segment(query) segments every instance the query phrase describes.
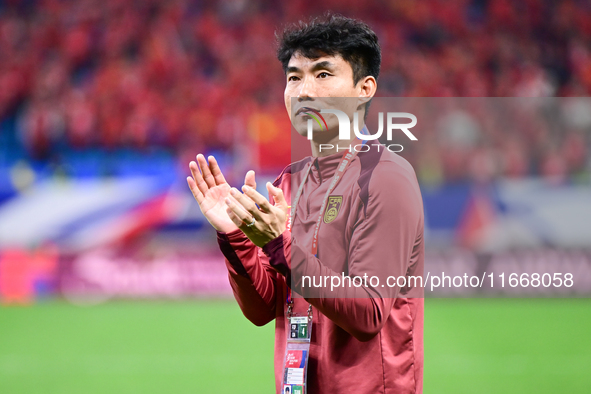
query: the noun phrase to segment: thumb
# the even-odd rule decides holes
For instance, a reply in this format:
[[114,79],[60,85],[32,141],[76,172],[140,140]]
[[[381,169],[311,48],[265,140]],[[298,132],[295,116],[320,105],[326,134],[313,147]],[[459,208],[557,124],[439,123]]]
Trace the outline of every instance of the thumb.
[[266,185],[270,196],[272,196],[275,202],[279,207],[283,208],[287,208],[287,203],[284,196],[282,189],[276,187],[270,182],[269,181]]
[[253,170],[251,170],[247,172],[245,176],[245,180],[244,184],[256,190],[256,186],[255,173]]

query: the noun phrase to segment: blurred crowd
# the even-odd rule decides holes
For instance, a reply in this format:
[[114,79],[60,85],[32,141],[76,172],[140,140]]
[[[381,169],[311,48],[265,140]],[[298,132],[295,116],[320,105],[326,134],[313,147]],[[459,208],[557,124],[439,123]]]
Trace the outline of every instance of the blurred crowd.
[[[389,0],[341,0],[309,1],[235,0],[215,1],[167,0],[6,0],[0,3],[0,125],[2,134],[0,153],[6,156],[20,149],[27,159],[45,163],[65,151],[132,149],[142,151],[156,148],[168,150],[180,161],[187,162],[198,152],[212,151],[231,152],[238,146],[254,147],[256,154],[246,155],[255,167],[280,168],[289,162],[289,125],[283,105],[284,74],[275,56],[275,33],[281,26],[330,10],[364,20],[377,32],[383,53],[378,95],[385,97],[500,97],[591,96],[591,5],[590,1],[520,0],[435,0],[411,1]],[[589,173],[589,124],[573,128],[555,138],[518,131],[509,141],[492,138],[458,154],[437,152],[436,139],[426,134],[420,137],[429,143],[418,145],[411,160],[423,182],[509,176],[543,175],[566,178]],[[478,171],[490,161],[494,162],[492,171]]]

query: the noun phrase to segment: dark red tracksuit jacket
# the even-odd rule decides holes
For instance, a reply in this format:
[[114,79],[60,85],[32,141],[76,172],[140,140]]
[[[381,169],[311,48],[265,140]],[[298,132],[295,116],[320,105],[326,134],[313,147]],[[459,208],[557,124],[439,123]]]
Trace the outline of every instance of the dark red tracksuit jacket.
[[[312,235],[323,199],[342,156],[342,152],[326,157],[305,159],[288,166],[276,180],[275,185],[283,190],[289,204],[302,180],[307,164],[313,166],[302,193],[291,228],[262,248],[255,247],[240,230],[229,233],[218,233],[218,242],[226,259],[230,282],[236,299],[245,316],[256,325],[264,325],[275,319],[275,374],[277,393],[280,389],[287,331],[286,302],[288,287],[293,288],[294,311],[304,315],[310,303],[313,307],[313,324],[308,373],[308,394],[336,393],[374,394],[422,393],[423,371],[423,330],[424,300],[420,288],[382,286],[386,276],[422,276],[424,265],[424,219],[422,199],[414,170],[405,159],[382,148],[379,152],[375,147],[371,151],[358,154],[331,195],[342,197],[336,218],[320,224],[318,258],[311,253]],[[382,280],[378,286],[346,287],[331,291],[330,286],[310,289],[314,295],[303,293],[301,275],[320,277],[343,274],[351,276],[375,275]]]

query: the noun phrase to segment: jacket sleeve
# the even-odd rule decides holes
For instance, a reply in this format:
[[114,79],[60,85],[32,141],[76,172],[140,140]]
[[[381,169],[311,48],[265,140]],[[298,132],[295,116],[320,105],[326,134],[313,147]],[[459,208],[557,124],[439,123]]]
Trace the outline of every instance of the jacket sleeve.
[[[399,294],[400,288],[395,285],[389,287],[386,282],[388,276],[406,276],[407,272],[423,246],[422,240],[423,220],[422,201],[414,173],[408,174],[402,172],[398,174],[387,173],[385,168],[378,167],[370,185],[369,198],[365,212],[360,218],[353,231],[347,252],[349,273],[350,278],[378,276],[380,283],[373,288],[367,279],[358,287],[349,283],[331,290],[329,278],[327,285],[316,288],[309,286],[303,289],[302,276],[322,278],[336,276],[342,279],[342,273],[332,271],[308,249],[299,244],[297,239],[292,238],[291,233],[286,232],[263,247],[272,267],[285,277],[288,285],[326,316],[360,341],[367,341],[376,336],[388,318],[395,299]],[[332,257],[325,256],[324,260]]]
[[225,257],[226,264],[229,274],[229,280],[235,297],[244,315],[254,324],[258,326],[262,326],[275,319],[277,282],[280,277],[274,269],[269,265],[268,260],[259,247],[255,246],[239,229],[229,233],[217,233],[218,244]]

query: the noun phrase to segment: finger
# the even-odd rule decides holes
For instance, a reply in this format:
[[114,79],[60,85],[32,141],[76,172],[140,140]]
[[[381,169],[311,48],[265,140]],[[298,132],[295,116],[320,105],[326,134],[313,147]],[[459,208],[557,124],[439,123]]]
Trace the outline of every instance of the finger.
[[288,205],[283,193],[283,190],[274,186],[273,186],[269,181],[266,186],[270,196],[272,196],[274,200],[277,205],[283,208],[287,207]]
[[189,165],[190,170],[195,182],[198,189],[202,194],[205,194],[209,189],[209,188],[205,181],[204,181],[200,171],[197,163],[193,161],[191,161]]
[[226,212],[233,223],[238,227],[244,226],[245,225],[232,210],[228,207],[226,208]]
[[209,188],[212,188],[216,186],[215,180],[209,168],[208,163],[205,158],[202,154],[198,154],[197,157],[197,162],[201,171],[201,172],[203,179]]
[[194,197],[200,206],[204,198],[204,196],[201,192],[197,186],[193,178],[191,177],[187,177],[187,179],[188,185]]
[[208,159],[209,164],[209,168],[214,178],[216,185],[227,183],[216,160],[214,156],[209,156]]
[[245,180],[244,184],[255,189],[256,189],[255,171],[251,170],[246,173]]
[[232,195],[225,200],[227,206],[243,223],[239,227],[243,225],[251,223],[253,219],[253,215],[252,215],[246,210],[244,208]]
[[231,195],[238,204],[242,206],[242,208],[246,210],[249,214],[257,219],[262,219],[262,213],[263,213],[251,198],[244,194],[243,194],[235,188],[231,188],[230,193]]
[[272,211],[272,206],[266,198],[254,189],[246,185],[242,187],[246,196],[252,201],[258,205],[263,212],[268,213]]

